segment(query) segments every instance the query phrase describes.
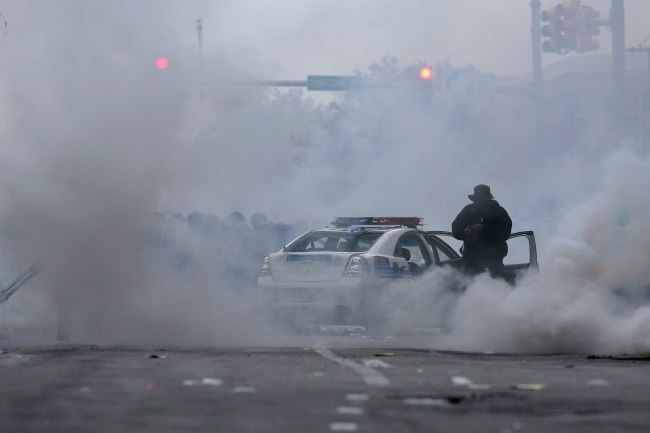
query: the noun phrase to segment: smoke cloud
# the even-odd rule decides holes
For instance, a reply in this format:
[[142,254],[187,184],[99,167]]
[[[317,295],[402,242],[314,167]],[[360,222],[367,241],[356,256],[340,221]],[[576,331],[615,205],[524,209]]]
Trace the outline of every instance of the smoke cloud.
[[[182,7],[171,2],[11,2],[2,13],[9,18],[11,31],[0,41],[1,243],[7,279],[28,264],[39,263],[41,274],[0,312],[2,326],[55,326],[63,320],[74,341],[220,344],[259,344],[267,324],[250,299],[260,252],[242,245],[241,239],[254,239],[226,217],[235,210],[247,218],[262,211],[274,222],[322,227],[335,215],[386,214],[424,216],[428,229],[447,229],[476,183],[488,183],[501,203],[511,213],[515,230],[534,229],[542,259],[540,274],[525,276],[516,288],[484,276],[469,281],[447,269],[431,272],[396,308],[386,304],[395,326],[414,325],[408,317],[428,318],[448,333],[431,340],[431,346],[466,350],[557,352],[621,352],[650,351],[649,279],[644,262],[650,248],[650,239],[643,230],[650,206],[641,198],[649,190],[649,163],[644,149],[607,131],[593,129],[573,149],[539,149],[534,146],[529,100],[500,96],[495,101],[474,105],[461,101],[438,105],[422,101],[418,94],[385,89],[327,97],[325,103],[302,92],[216,84],[254,76],[255,78],[299,78],[315,71],[293,60],[289,48],[304,50],[304,45],[294,36],[303,34],[323,5],[314,9],[296,7],[290,18],[277,18],[278,29],[250,25],[266,36],[274,54],[263,53],[253,37],[237,37],[230,26],[212,26],[244,13],[233,1],[210,9],[200,1]],[[196,211],[219,218],[218,227],[230,227],[228,236],[191,232],[186,226],[173,232],[173,247],[161,253],[146,242],[153,224],[151,211],[165,214],[165,231],[172,214]],[[382,50],[365,63],[336,63],[337,73],[352,74],[356,68],[369,81],[398,74],[427,55],[406,49],[401,63]],[[190,28],[198,16],[205,14],[204,77],[212,85],[199,88],[196,34]],[[165,72],[152,68],[156,56],[169,53],[171,68]],[[252,24],[274,11],[250,6]],[[498,56],[481,57],[478,67],[490,73]],[[459,279],[467,288],[462,294],[444,289]],[[456,48],[469,61],[481,50]],[[296,27],[281,33],[281,19],[288,19]],[[372,7],[372,15],[386,19],[381,6]],[[306,53],[305,62],[315,68],[320,64]],[[514,63],[528,64],[527,50]],[[308,36],[314,42],[324,38],[320,33]],[[437,51],[441,63],[447,52]]]

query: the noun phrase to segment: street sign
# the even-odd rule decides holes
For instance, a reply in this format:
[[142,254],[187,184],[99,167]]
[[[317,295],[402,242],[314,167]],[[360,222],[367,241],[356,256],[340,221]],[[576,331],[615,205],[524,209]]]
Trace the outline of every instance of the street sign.
[[342,91],[359,90],[361,87],[361,77],[353,76],[337,76],[311,75],[307,77],[307,89],[315,91]]

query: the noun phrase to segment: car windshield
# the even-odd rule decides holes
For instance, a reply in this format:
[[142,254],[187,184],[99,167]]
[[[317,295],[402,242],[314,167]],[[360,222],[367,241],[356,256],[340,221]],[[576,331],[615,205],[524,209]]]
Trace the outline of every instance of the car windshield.
[[287,250],[291,252],[366,252],[383,233],[346,233],[324,232],[313,232],[299,239],[295,242],[288,246]]

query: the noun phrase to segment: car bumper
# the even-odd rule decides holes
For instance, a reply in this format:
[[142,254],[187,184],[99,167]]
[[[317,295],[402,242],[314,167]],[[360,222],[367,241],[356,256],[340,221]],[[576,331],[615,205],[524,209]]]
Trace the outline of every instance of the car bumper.
[[295,306],[303,309],[308,307],[319,308],[326,308],[341,305],[351,306],[357,302],[363,292],[371,289],[372,285],[369,280],[355,277],[341,279],[335,282],[274,282],[271,277],[259,277],[257,284],[258,298],[263,302],[286,307]]
[[351,277],[343,278],[336,282],[288,282],[282,283],[273,281],[271,277],[259,277],[257,286],[258,302],[277,318],[290,318],[301,323],[322,324],[354,324],[365,323],[369,316],[373,316],[376,305],[381,299],[386,289],[394,284],[411,284],[412,280],[384,278],[380,279]]

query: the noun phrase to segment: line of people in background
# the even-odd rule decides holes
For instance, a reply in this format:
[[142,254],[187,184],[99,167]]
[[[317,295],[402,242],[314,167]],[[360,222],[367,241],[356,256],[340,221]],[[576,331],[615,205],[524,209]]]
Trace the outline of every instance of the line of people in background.
[[181,213],[174,213],[167,217],[159,212],[152,212],[137,249],[149,259],[155,258],[157,262],[180,272],[192,272],[194,266],[208,266],[212,276],[241,287],[253,287],[264,257],[270,253],[278,251],[285,245],[308,230],[307,223],[300,221],[290,224],[270,222],[265,214],[257,212],[252,215],[249,223],[243,213],[235,210],[222,219],[215,215],[192,211],[186,216]]

